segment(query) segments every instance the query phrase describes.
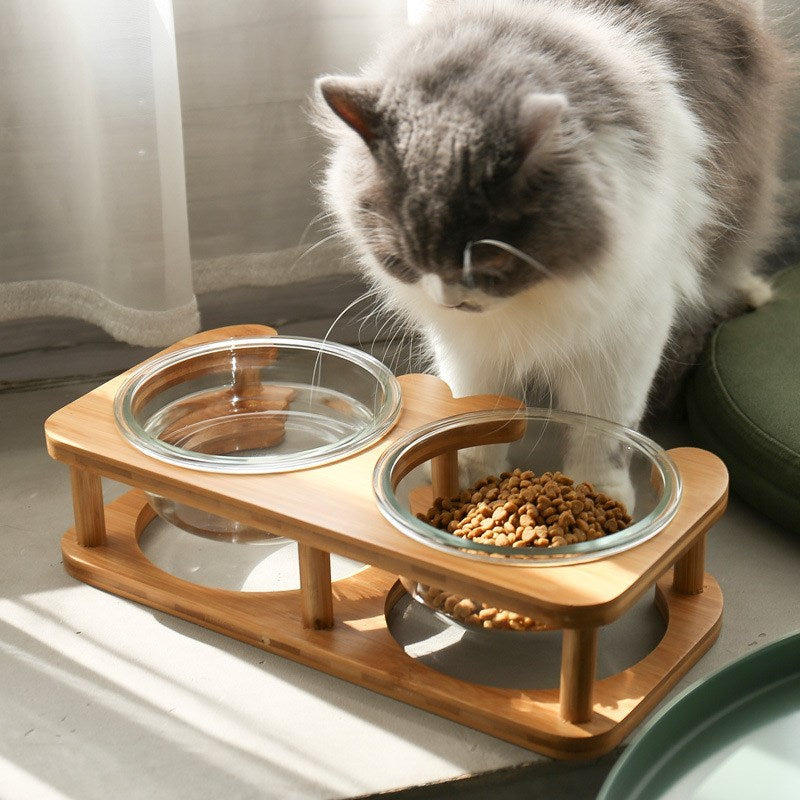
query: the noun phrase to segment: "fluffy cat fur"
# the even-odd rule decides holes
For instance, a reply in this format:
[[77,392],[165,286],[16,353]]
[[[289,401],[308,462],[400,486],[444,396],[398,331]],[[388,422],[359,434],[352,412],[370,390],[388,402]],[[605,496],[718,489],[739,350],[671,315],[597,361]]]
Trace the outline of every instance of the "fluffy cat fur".
[[[359,76],[324,76],[315,85],[320,124],[333,145],[324,183],[324,197],[345,239],[354,246],[367,276],[393,311],[426,340],[437,372],[457,395],[500,393],[531,398],[531,386],[546,390],[557,407],[638,427],[648,404],[675,385],[677,368],[692,362],[711,324],[733,313],[768,302],[772,290],[755,269],[776,235],[781,87],[786,73],[782,51],[749,0],[497,0],[493,2],[444,2],[423,24],[390,40]],[[482,240],[500,240],[529,257],[491,245],[469,245]],[[465,248],[472,258],[465,270]]]

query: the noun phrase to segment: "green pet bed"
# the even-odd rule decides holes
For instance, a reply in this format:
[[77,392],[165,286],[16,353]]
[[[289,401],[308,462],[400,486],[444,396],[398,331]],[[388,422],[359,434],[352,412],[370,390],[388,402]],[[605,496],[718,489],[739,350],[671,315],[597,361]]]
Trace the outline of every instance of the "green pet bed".
[[701,363],[687,385],[687,407],[689,423],[698,443],[720,456],[729,468],[732,489],[755,508],[795,532],[800,533],[800,266],[779,273],[775,281],[776,299],[757,310],[724,322],[715,331]]

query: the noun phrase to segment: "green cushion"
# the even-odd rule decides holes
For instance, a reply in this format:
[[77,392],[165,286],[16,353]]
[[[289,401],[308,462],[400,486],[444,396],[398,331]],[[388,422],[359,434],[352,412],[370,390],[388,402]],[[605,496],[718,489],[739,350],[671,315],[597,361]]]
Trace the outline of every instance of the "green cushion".
[[715,331],[701,363],[690,378],[687,388],[687,406],[689,423],[698,443],[722,457],[730,473],[732,489],[761,512],[800,534],[800,266],[779,273],[775,280],[776,299],[757,310],[724,322]]

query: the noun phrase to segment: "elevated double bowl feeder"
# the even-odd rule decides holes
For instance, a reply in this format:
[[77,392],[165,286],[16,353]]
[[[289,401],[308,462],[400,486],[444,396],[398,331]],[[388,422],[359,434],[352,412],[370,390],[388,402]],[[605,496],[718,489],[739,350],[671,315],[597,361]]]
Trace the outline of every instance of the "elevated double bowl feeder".
[[[54,413],[45,423],[48,453],[70,467],[75,525],[61,537],[65,569],[81,581],[203,626],[530,749],[558,758],[591,758],[610,750],[634,728],[714,641],[721,625],[722,597],[716,580],[704,571],[705,533],[725,510],[728,481],[724,465],[711,453],[687,447],[664,452],[643,436],[597,420],[521,409],[515,400],[497,396],[453,398],[446,384],[428,375],[393,376],[378,362],[344,347],[282,337],[269,327],[244,324],[192,336]],[[415,516],[436,496],[451,496],[459,487],[459,451],[505,443],[532,469],[562,469],[564,443],[578,434],[592,448],[611,447],[628,467],[636,494],[634,525],[619,534],[561,548],[497,548],[464,540],[423,523]],[[504,689],[472,683],[438,672],[407,655],[387,628],[387,614],[405,594],[398,576],[513,610],[563,632],[559,688]],[[160,570],[145,557],[137,540],[157,513],[186,529],[244,539],[272,535],[297,540],[300,588],[292,591],[244,592],[198,586]],[[667,628],[658,645],[638,663],[601,681],[595,677],[599,629],[623,616],[650,587]],[[331,582],[331,552],[370,565],[348,578]],[[104,507],[101,476],[130,485],[132,490]],[[461,455],[462,480],[472,460]],[[506,634],[535,637],[537,632]]]

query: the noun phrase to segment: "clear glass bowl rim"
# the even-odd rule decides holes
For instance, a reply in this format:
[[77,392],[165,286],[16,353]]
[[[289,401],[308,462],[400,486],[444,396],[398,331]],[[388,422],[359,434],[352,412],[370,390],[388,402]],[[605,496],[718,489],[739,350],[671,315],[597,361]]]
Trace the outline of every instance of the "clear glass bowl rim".
[[[402,409],[402,395],[399,383],[388,367],[374,357],[349,345],[307,337],[275,335],[224,339],[185,347],[157,357],[136,368],[115,393],[114,412],[118,428],[128,441],[143,452],[171,464],[199,470],[223,473],[264,474],[293,471],[326,464],[361,451],[383,437],[395,424]],[[276,457],[260,456],[213,455],[193,452],[156,439],[140,425],[132,411],[133,399],[143,383],[158,373],[199,356],[212,353],[233,351],[267,345],[290,350],[300,350],[335,356],[355,365],[374,377],[384,392],[385,398],[372,424],[365,426],[362,430],[331,445],[320,447],[301,453]]]
[[[373,474],[373,489],[379,509],[385,518],[403,533],[436,549],[476,560],[509,566],[557,566],[594,560],[627,550],[653,537],[671,521],[677,510],[682,493],[682,482],[674,462],[667,452],[644,434],[610,421],[582,414],[532,407],[517,410],[498,410],[476,411],[455,415],[417,427],[388,447],[377,462]],[[541,548],[517,548],[488,545],[467,540],[424,523],[400,505],[391,484],[392,472],[397,462],[409,451],[429,439],[467,423],[511,420],[521,418],[572,425],[579,422],[629,445],[645,455],[659,471],[663,487],[655,508],[643,518],[621,532],[594,540],[561,547]]]

